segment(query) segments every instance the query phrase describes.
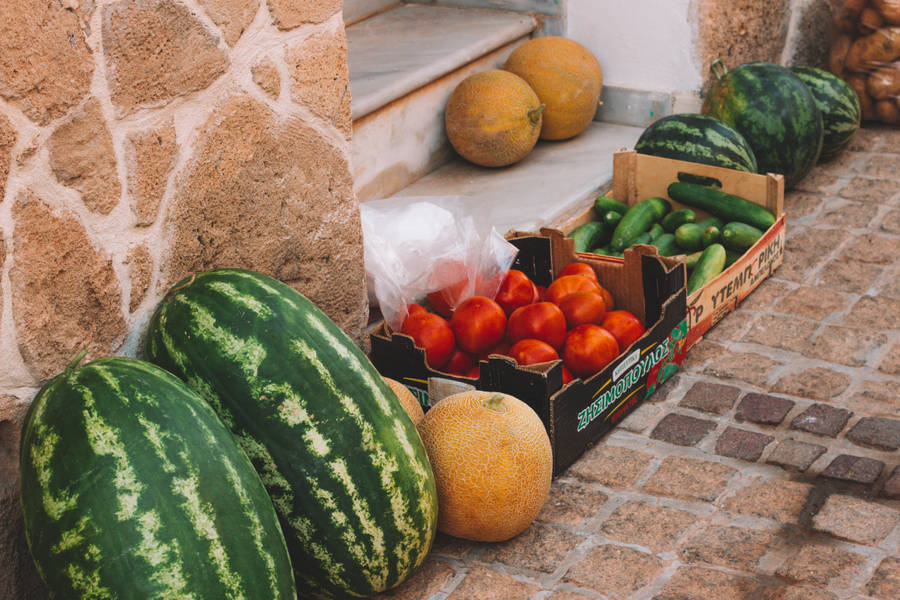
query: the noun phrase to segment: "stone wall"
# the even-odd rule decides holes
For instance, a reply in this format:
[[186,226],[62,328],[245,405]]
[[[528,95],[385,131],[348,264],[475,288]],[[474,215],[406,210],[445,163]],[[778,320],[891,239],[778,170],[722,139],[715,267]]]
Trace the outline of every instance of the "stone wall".
[[362,341],[367,314],[359,217],[349,169],[350,99],[341,0],[3,0],[0,33],[0,364],[0,598],[43,598],[25,549],[17,491],[17,443],[24,413],[41,383],[58,372],[85,346],[89,359],[111,354],[136,356],[151,312],[168,287],[191,272],[219,266],[245,267],[276,276],[307,295],[357,341]]

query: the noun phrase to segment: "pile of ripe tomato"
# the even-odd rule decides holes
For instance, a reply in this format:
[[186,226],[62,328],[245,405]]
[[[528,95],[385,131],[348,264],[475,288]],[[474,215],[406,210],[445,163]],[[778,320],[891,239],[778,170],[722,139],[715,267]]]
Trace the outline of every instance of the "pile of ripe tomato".
[[434,313],[419,304],[411,304],[400,332],[412,337],[418,347],[424,349],[427,363],[433,369],[456,375],[477,378],[479,374],[478,362],[492,354],[509,356],[523,366],[562,359],[564,385],[576,377],[586,378],[598,372],[645,332],[645,327],[635,315],[625,310],[615,310],[613,297],[599,282],[593,267],[586,263],[574,262],[565,266],[547,288],[535,285],[521,270],[508,270],[495,297],[473,296],[461,302],[454,310],[448,301],[454,291],[448,288],[428,295],[428,302]]

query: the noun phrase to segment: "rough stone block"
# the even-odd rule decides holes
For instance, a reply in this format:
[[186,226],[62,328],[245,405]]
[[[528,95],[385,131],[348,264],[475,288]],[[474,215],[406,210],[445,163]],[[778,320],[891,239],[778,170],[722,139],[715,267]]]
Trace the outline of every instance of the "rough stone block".
[[[863,235],[850,247],[844,253],[846,257],[852,259],[867,263],[885,265],[894,263],[897,255],[897,242],[894,238],[867,233]],[[859,315],[854,309],[854,323],[859,325]],[[882,318],[892,318],[891,314],[882,314]]]
[[876,569],[872,577],[866,586],[866,590],[870,596],[879,600],[895,600],[900,597],[900,558],[894,556],[890,556],[883,559]]
[[846,259],[837,259],[829,262],[819,273],[818,286],[824,289],[848,293],[857,293],[861,290],[869,289],[880,273],[882,268],[880,265],[874,265]]
[[783,586],[767,590],[763,593],[762,600],[838,600],[837,596],[821,588],[815,588],[805,585],[803,586]]
[[[617,597],[627,597],[651,582],[662,568],[662,561],[655,556],[627,547],[608,544],[603,544],[592,549],[582,560],[571,566],[562,578],[563,582],[600,593]],[[484,596],[471,595],[466,598],[483,598]]]
[[274,23],[280,30],[290,30],[305,24],[314,24],[323,22],[341,10],[343,5],[342,0],[268,0],[268,6]]
[[681,566],[666,583],[661,591],[652,598],[656,600],[674,600],[723,598],[749,598],[758,585],[754,578],[741,575],[725,573],[720,571],[692,566]]
[[650,436],[652,438],[683,446],[692,446],[697,444],[716,424],[712,421],[699,419],[685,415],[670,413],[663,418],[654,429]]
[[775,541],[775,536],[772,532],[735,527],[709,526],[695,533],[682,547],[679,552],[681,559],[688,563],[705,563],[742,571],[755,572],[760,558],[769,550]]
[[892,474],[886,481],[882,490],[882,495],[892,499],[900,499],[900,467],[897,467]]
[[730,410],[742,392],[739,387],[699,381],[695,383],[687,392],[679,403],[680,406],[721,415]]
[[826,368],[815,367],[785,374],[777,381],[773,390],[778,393],[788,394],[796,396],[815,399],[826,400],[839,396],[849,386],[851,379],[849,375]]
[[768,425],[778,425],[793,407],[795,402],[766,394],[748,393],[741,401],[737,408],[736,417],[738,421],[750,421],[756,423]]
[[326,123],[334,126],[349,139],[352,129],[351,98],[347,57],[347,41],[342,27],[336,32],[324,32],[305,39],[302,45],[287,50],[285,58],[291,72],[291,96],[294,102],[305,106]]
[[651,494],[697,501],[710,502],[716,499],[724,490],[735,470],[725,465],[718,463],[675,456],[668,456],[643,487],[644,491]]
[[848,410],[823,404],[814,404],[795,417],[791,423],[791,428],[829,437],[836,437],[843,430],[853,413]]
[[415,572],[403,583],[378,597],[389,598],[393,600],[418,600],[431,597],[442,589],[456,575],[456,569],[452,566],[445,562],[426,557],[425,561],[420,569]]
[[788,439],[780,441],[769,455],[766,462],[778,465],[785,468],[800,471],[806,471],[818,457],[827,452],[824,446],[802,442],[797,440]]
[[574,527],[578,526],[587,519],[592,518],[608,499],[605,494],[589,488],[578,481],[565,478],[556,478],[551,484],[551,489],[549,497],[536,519],[542,521],[557,523]]
[[626,431],[641,433],[651,426],[656,421],[661,410],[660,406],[645,402],[636,407],[624,420],[619,423],[618,427]]
[[566,529],[541,522],[535,522],[522,533],[507,541],[489,545],[479,559],[485,562],[497,562],[518,568],[547,573],[554,572],[572,549],[582,543],[587,536],[570,532]]
[[168,176],[175,163],[177,147],[175,129],[171,122],[165,126],[147,131],[143,131],[128,138],[126,142],[126,154],[128,166],[128,188],[132,201],[132,210],[136,218],[136,225],[144,227],[151,225],[156,221],[160,206],[165,190]]
[[717,360],[713,361],[704,368],[704,373],[716,377],[726,379],[737,379],[761,386],[764,385],[770,371],[782,365],[777,361],[763,355],[752,353],[727,352]]
[[751,484],[739,490],[725,501],[724,508],[733,513],[748,515],[769,519],[783,523],[798,523],[813,490],[813,486],[805,483],[779,480],[773,480]]
[[822,473],[822,476],[840,480],[863,484],[870,484],[875,482],[880,475],[884,467],[884,463],[878,460],[864,457],[859,457],[843,454],[836,457]]
[[834,494],[829,496],[824,505],[812,519],[814,529],[845,539],[862,544],[875,545],[881,542],[900,522],[900,512],[890,507],[845,495]]
[[[473,567],[466,577],[453,591],[446,600],[468,600],[474,598],[480,598],[502,600],[517,598],[528,598],[535,594],[540,588],[534,585],[517,580],[506,574],[480,567]],[[503,590],[502,595],[498,594],[498,590]]]
[[717,441],[715,450],[717,454],[754,462],[759,459],[766,446],[775,439],[771,436],[728,426]]
[[826,586],[834,580],[846,581],[851,579],[865,563],[865,557],[860,554],[829,546],[813,544],[804,544],[798,548],[796,552],[790,553],[787,558],[775,571],[776,575],[800,582],[806,582]]
[[131,285],[129,304],[129,311],[134,312],[146,296],[150,286],[153,268],[153,260],[148,247],[142,244],[129,249],[127,256],[124,262],[128,269]]
[[226,41],[231,47],[235,44],[252,21],[259,7],[259,0],[198,0],[211,19],[223,32]]
[[774,314],[766,314],[760,316],[741,339],[742,342],[758,344],[794,352],[797,348],[803,347],[813,336],[818,326],[816,321]]
[[0,114],[0,199],[4,198],[11,160],[11,154],[17,138],[17,133],[8,119],[5,115]]
[[577,477],[585,481],[597,483],[610,487],[623,488],[631,487],[649,465],[652,459],[652,455],[622,447],[612,446],[602,443],[589,450],[575,463],[567,469],[567,474]]
[[880,332],[862,331],[846,327],[828,326],[816,337],[804,346],[803,351],[805,356],[822,360],[855,367],[863,366],[866,362],[868,355],[887,342],[887,337]]
[[[900,299],[892,298],[885,295],[863,296],[851,308],[853,326],[879,331],[900,329]],[[892,238],[894,255],[892,260],[896,260],[897,248],[897,240]]]
[[846,434],[846,438],[859,445],[891,451],[900,449],[900,420],[875,417],[863,417]]
[[868,157],[863,163],[860,169],[861,172],[872,177],[896,180],[900,179],[900,167],[898,163],[896,154],[881,153],[883,154],[874,154]]
[[696,516],[688,512],[640,502],[628,502],[615,510],[611,516],[603,523],[600,530],[606,537],[621,542],[645,547],[655,553],[664,552],[671,548],[682,533],[696,521]]
[[845,309],[849,302],[842,296],[835,294],[822,294],[821,288],[809,286],[801,286],[782,296],[775,305],[775,309],[779,312],[784,312],[816,320],[821,320],[835,312]]
[[892,347],[884,357],[878,367],[879,371],[894,375],[900,375],[900,343],[897,343]]
[[280,95],[281,79],[278,69],[272,61],[266,59],[251,68],[251,74],[255,83],[273,99],[277,99]]

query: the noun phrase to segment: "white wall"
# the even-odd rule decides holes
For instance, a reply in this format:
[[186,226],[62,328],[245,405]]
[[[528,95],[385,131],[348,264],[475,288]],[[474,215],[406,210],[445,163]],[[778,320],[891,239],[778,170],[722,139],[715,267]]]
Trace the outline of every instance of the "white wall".
[[691,5],[696,0],[566,0],[566,36],[586,46],[595,54],[604,71],[604,85],[642,90],[691,94],[696,93],[702,85],[701,69],[694,55],[696,27],[691,16]]

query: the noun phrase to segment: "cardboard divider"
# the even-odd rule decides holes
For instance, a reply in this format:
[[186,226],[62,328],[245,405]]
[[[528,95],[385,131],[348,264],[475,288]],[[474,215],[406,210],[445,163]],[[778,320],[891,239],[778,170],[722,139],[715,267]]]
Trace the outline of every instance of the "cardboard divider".
[[509,357],[494,355],[481,362],[478,380],[437,371],[426,364],[424,350],[416,347],[410,336],[392,332],[383,322],[371,335],[371,361],[383,375],[397,380],[409,387],[426,410],[431,406],[429,381],[442,380],[471,385],[480,390],[501,392],[515,396],[535,410],[547,429],[554,455],[554,474],[561,472],[637,406],[677,369],[683,359],[682,346],[687,332],[684,269],[680,260],[657,256],[655,247],[645,246],[626,251],[624,260],[576,253],[572,241],[557,230],[545,229],[540,233],[510,232],[506,238],[520,250],[512,267],[521,270],[540,285],[548,285],[562,268],[574,261],[585,262],[593,267],[601,284],[613,294],[616,307],[631,311],[645,323],[648,331],[600,372],[586,380],[577,379],[563,388],[561,360],[522,367]]

